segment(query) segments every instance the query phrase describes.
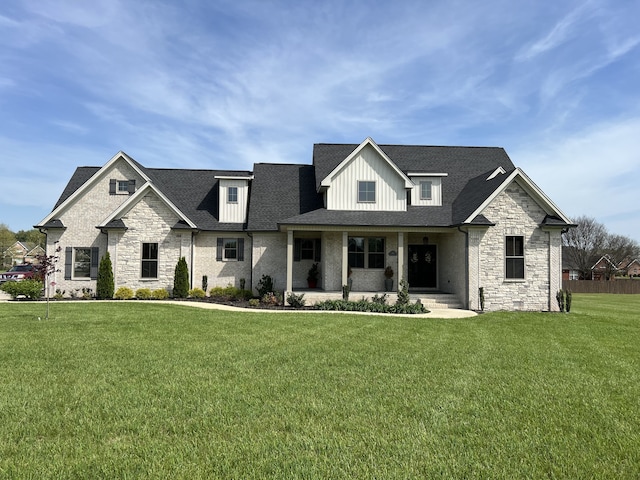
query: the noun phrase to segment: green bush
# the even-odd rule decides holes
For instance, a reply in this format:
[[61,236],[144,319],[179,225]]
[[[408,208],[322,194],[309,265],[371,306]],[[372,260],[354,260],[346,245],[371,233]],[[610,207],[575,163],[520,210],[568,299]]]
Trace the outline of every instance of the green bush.
[[150,289],[148,288],[141,288],[136,290],[135,295],[136,298],[142,300],[147,300],[152,298],[152,293]]
[[287,303],[292,307],[297,308],[301,308],[305,306],[306,301],[304,298],[304,294],[296,294],[292,292],[287,296]]
[[258,307],[260,303],[259,299],[255,298],[251,298],[249,301],[249,306],[252,307]]
[[115,293],[114,297],[119,300],[125,300],[133,298],[134,294],[133,290],[131,288],[124,286],[120,287],[119,287]]
[[189,291],[189,278],[188,267],[186,262],[185,257],[181,257],[178,262],[175,268],[174,280],[173,295],[176,298],[187,298]]
[[209,292],[211,299],[222,302],[225,301],[230,301],[247,300],[253,297],[252,292],[248,290],[244,290],[233,286],[229,284],[227,287],[213,287]]
[[380,296],[376,302],[363,299],[357,301],[337,300],[328,300],[316,303],[313,307],[320,310],[348,311],[363,312],[385,313],[408,314],[413,314],[428,313],[428,310],[421,304],[419,300],[414,303],[406,303],[391,305],[381,302]]
[[24,280],[20,281],[12,281],[6,282],[0,286],[0,289],[6,292],[15,300],[18,296],[24,295],[28,299],[34,300],[40,298],[43,293],[43,282],[36,280]]
[[190,298],[202,299],[205,298],[206,294],[204,290],[196,287],[190,290],[189,290],[188,294]]
[[257,288],[259,298],[263,298],[266,294],[274,292],[275,288],[275,283],[270,275],[263,275],[258,283]]
[[97,279],[96,298],[101,299],[111,299],[114,295],[114,279],[112,265],[109,252],[107,251],[100,261]]
[[169,295],[166,289],[157,289],[153,291],[151,295],[153,299],[160,300],[168,299]]

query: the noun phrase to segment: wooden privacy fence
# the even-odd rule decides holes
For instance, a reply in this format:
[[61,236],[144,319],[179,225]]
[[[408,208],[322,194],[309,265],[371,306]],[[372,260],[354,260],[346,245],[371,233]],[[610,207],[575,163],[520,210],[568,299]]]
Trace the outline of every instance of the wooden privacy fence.
[[622,279],[611,281],[600,281],[578,280],[563,280],[563,289],[569,290],[573,293],[597,293],[620,294],[640,294],[640,280]]

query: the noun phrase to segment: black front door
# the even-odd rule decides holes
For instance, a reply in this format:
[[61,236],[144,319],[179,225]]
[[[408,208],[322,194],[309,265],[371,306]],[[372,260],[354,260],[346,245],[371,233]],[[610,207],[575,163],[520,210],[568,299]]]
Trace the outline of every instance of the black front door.
[[436,245],[408,245],[408,280],[410,288],[437,288],[437,268]]

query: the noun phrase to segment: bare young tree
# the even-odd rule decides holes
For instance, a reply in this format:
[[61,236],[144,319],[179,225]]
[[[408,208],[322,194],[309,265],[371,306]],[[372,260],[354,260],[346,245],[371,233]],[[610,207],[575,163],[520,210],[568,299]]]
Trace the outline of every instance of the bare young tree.
[[594,219],[586,216],[581,216],[572,220],[577,226],[568,230],[563,236],[564,254],[573,268],[577,269],[580,273],[581,278],[588,279],[591,274],[591,268],[605,252],[604,249],[607,241],[608,233],[605,226]]

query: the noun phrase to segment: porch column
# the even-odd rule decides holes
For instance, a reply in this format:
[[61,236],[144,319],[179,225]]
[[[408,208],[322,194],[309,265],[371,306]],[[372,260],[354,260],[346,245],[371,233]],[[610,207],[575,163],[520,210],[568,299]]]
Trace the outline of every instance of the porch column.
[[286,293],[292,292],[293,260],[294,241],[293,234],[293,230],[287,230],[287,247],[286,270]]
[[404,232],[398,232],[397,257],[397,273],[396,290],[399,290],[399,283],[404,277]]
[[348,232],[343,230],[342,235],[342,260],[341,265],[342,269],[341,274],[341,287],[348,284]]

